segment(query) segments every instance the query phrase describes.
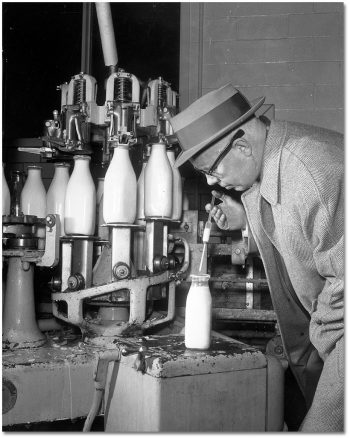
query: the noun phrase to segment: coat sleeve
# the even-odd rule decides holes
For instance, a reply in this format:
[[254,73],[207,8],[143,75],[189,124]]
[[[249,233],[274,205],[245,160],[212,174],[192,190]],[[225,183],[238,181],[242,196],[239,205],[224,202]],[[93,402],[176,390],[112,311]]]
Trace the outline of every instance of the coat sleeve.
[[310,327],[310,339],[322,358],[326,358],[344,334],[344,217],[343,184],[341,176],[334,184],[325,183],[324,187],[315,184],[312,195],[304,198],[305,214],[303,222],[303,229],[304,235],[312,248],[313,257],[318,273],[324,280],[324,286],[317,298],[312,303]]

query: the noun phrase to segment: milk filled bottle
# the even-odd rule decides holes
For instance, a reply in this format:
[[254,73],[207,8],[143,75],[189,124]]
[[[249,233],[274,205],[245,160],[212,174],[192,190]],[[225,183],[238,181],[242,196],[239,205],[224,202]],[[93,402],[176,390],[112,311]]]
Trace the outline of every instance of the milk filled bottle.
[[2,174],[2,215],[9,215],[10,213],[10,205],[11,203],[10,192],[6,179],[4,171],[4,165],[3,163]]
[[192,281],[191,286],[188,292],[186,303],[185,320],[185,344],[186,348],[195,349],[206,349],[210,348],[211,336],[212,300],[208,283],[210,276],[206,274],[204,275],[191,275]]
[[[33,215],[39,218],[46,218],[46,190],[42,181],[41,175],[42,167],[33,165],[27,167],[28,175],[21,194],[21,207],[24,215]],[[44,249],[45,245],[45,241],[46,229],[44,225],[37,226],[36,236],[38,237],[38,249]]]
[[91,158],[86,155],[76,155],[74,158],[74,168],[67,185],[65,201],[65,215],[64,224],[65,234],[78,235],[94,235],[96,215],[96,191],[94,182],[91,175],[89,166]]
[[169,161],[172,168],[173,176],[173,182],[172,209],[172,213],[171,220],[180,220],[182,213],[182,182],[181,175],[178,169],[174,167],[175,159],[175,150],[167,150],[167,154]]
[[170,219],[172,215],[172,207],[173,173],[166,152],[166,147],[164,143],[156,143],[152,145],[150,157],[145,170],[145,213],[146,217],[165,218]]
[[21,205],[22,211],[24,215],[34,215],[40,218],[46,218],[46,192],[41,176],[42,167],[38,166],[32,165],[34,166],[28,166],[27,171],[28,171],[28,175],[21,194]]
[[114,150],[113,157],[110,163],[105,176],[103,202],[103,216],[106,223],[134,223],[136,217],[137,189],[137,184],[136,177],[129,155],[129,147],[126,145],[118,145]]
[[55,169],[54,176],[48,190],[47,195],[47,214],[55,214],[59,215],[61,230],[60,235],[64,237],[64,212],[66,191],[69,180],[69,169],[70,165],[67,163],[61,162],[63,163],[55,163],[54,165]]

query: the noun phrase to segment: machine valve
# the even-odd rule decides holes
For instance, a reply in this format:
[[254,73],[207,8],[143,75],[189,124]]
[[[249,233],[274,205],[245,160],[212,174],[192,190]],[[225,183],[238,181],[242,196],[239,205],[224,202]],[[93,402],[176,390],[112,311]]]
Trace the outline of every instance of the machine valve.
[[113,268],[113,274],[116,279],[120,280],[128,278],[130,275],[130,269],[128,265],[126,263],[122,262],[119,262],[115,264]]
[[85,285],[85,281],[83,276],[79,273],[78,273],[71,275],[68,279],[67,285],[68,283],[68,289],[71,291],[75,291],[83,289]]
[[169,261],[167,257],[165,256],[155,256],[153,262],[154,272],[162,272],[168,269],[169,267]]

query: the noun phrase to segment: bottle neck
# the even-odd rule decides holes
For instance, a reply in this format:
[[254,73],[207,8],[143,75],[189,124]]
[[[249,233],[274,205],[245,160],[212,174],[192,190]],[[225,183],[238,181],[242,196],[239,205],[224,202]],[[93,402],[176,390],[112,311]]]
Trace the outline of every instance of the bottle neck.
[[207,274],[203,274],[205,275],[191,275],[191,286],[196,287],[207,287],[209,286],[209,282],[210,276]]
[[119,146],[114,148],[113,157],[113,158],[116,157],[120,158],[120,157],[129,159],[129,147],[127,146]]
[[89,169],[89,164],[90,160],[82,159],[76,159],[74,165],[74,170],[79,169]]
[[154,152],[165,152],[166,150],[165,144],[160,143],[156,143],[152,145],[152,149],[151,154]]
[[41,178],[41,169],[35,168],[30,168],[32,169],[28,169],[28,179],[37,178]]
[[121,145],[119,146],[114,148],[114,153],[121,153],[128,154],[129,152],[129,148],[130,147]]
[[61,167],[56,167],[55,170],[55,175],[62,174],[68,174],[68,167],[65,167],[61,166],[63,167],[59,166]]
[[198,288],[209,287],[209,285],[208,281],[192,281],[191,286],[191,287]]

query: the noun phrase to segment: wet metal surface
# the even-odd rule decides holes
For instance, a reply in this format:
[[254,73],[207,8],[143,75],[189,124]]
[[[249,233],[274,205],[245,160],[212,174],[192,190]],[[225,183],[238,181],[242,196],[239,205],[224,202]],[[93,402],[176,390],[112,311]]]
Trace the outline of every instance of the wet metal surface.
[[41,365],[50,365],[64,363],[68,361],[75,364],[91,362],[95,357],[96,353],[107,348],[125,348],[131,355],[142,347],[147,366],[147,372],[151,374],[160,372],[160,368],[166,368],[171,363],[177,362],[190,367],[194,364],[199,368],[198,363],[202,363],[201,369],[205,374],[206,365],[215,366],[218,362],[225,363],[232,369],[244,369],[245,359],[249,357],[249,369],[252,363],[258,367],[265,366],[265,360],[263,354],[255,348],[234,340],[230,341],[213,337],[210,348],[206,350],[196,350],[186,349],[183,335],[176,334],[157,336],[96,338],[101,342],[82,342],[79,335],[67,334],[63,336],[49,336],[45,347],[3,351],[3,365],[4,369],[22,366],[29,367]]
[[30,367],[39,365],[63,363],[68,360],[74,362],[78,362],[85,363],[94,358],[94,351],[96,350],[88,346],[79,339],[79,336],[73,335],[60,336],[59,335],[49,336],[45,345],[39,348],[27,348],[15,350],[7,349],[3,351],[3,355],[2,357],[4,369],[20,366]]
[[[185,372],[200,374],[210,372],[215,368],[219,367],[221,371],[248,369],[256,367],[264,367],[266,363],[264,356],[261,352],[252,347],[233,340],[229,341],[217,338],[212,338],[211,347],[207,350],[194,350],[186,349],[184,342],[184,335],[177,335],[156,336],[101,338],[101,342],[90,343],[82,342],[78,335],[70,335],[61,337],[55,336],[48,338],[47,344],[40,348],[22,349],[14,351],[3,351],[3,365],[4,369],[22,366],[28,367],[49,365],[51,367],[68,361],[74,364],[93,362],[96,353],[107,348],[126,347],[127,350],[136,352],[142,347],[146,363],[146,373],[156,376],[164,377],[175,372],[177,367],[180,376]],[[123,357],[122,361],[131,362]]]
[[[183,335],[175,335],[157,336],[153,335],[148,337],[146,336],[132,340],[138,347],[142,347],[145,363],[144,372],[155,377],[171,377],[187,375],[203,374],[266,367],[266,360],[264,355],[259,351],[254,348],[236,341],[228,341],[212,337],[211,347],[207,350],[194,350],[186,349]],[[130,358],[124,358],[124,362],[130,362]]]

